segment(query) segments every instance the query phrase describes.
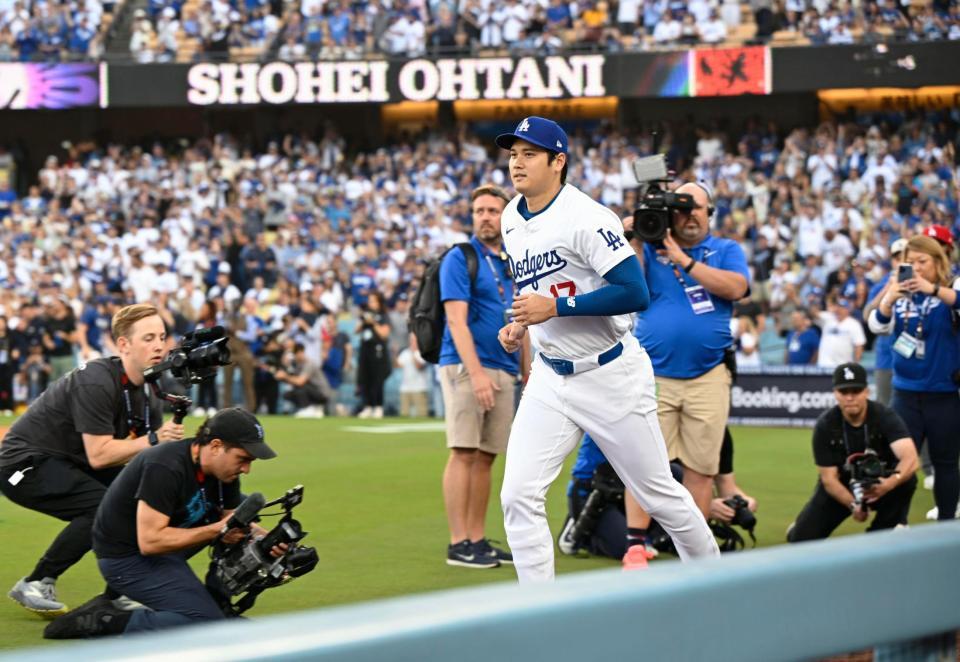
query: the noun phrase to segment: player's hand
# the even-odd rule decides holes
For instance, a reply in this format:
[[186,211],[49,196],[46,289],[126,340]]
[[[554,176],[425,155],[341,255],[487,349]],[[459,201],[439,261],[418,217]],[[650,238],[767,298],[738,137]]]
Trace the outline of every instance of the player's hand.
[[526,328],[520,324],[512,321],[511,323],[501,328],[498,334],[498,340],[506,352],[513,353],[521,349],[522,344],[522,340],[526,332]]
[[157,436],[160,442],[177,441],[184,439],[184,425],[175,423],[172,419],[162,425],[157,431]]
[[555,298],[532,294],[526,294],[514,297],[512,312],[515,321],[525,327],[544,322],[557,315],[557,307]]
[[479,406],[485,412],[492,410],[495,403],[495,393],[501,390],[492,380],[486,372],[481,368],[477,373],[470,375],[473,391]]
[[852,512],[853,519],[857,522],[864,522],[868,517],[868,511],[865,507],[860,507]]
[[687,265],[691,258],[683,252],[672,236],[672,230],[668,229],[663,241],[664,248],[657,250],[658,255],[667,257],[673,263],[683,268]]

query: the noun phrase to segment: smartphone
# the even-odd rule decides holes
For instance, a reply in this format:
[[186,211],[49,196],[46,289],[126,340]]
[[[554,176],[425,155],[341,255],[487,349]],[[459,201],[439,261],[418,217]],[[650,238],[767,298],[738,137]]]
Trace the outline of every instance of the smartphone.
[[911,264],[900,264],[898,270],[898,274],[897,278],[898,282],[903,282],[911,279],[914,277],[914,273],[913,268]]

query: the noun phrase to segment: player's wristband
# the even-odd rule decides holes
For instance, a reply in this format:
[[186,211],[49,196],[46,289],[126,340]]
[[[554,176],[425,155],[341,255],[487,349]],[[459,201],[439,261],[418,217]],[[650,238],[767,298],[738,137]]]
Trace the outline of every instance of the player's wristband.
[[156,446],[159,444],[159,440],[158,436],[156,432],[151,430],[147,435],[149,444],[151,446]]
[[692,269],[698,261],[696,259],[691,257],[691,261],[689,263],[685,268],[684,266],[684,272],[689,273],[690,273]]

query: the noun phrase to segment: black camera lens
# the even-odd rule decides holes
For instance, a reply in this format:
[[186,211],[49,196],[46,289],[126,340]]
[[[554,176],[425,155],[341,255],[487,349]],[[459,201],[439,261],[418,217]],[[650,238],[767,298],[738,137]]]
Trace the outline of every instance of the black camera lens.
[[662,241],[665,237],[670,224],[670,214],[669,210],[663,209],[656,209],[638,208],[634,213],[633,235],[646,243],[654,243]]

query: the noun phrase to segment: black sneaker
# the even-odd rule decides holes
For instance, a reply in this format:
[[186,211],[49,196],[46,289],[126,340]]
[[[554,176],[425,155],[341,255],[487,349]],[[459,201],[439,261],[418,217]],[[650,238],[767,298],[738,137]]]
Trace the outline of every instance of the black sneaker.
[[448,545],[447,564],[453,566],[481,569],[494,568],[500,566],[500,561],[495,558],[478,554],[469,540],[465,540],[455,544]]
[[122,634],[131,616],[131,612],[117,608],[109,598],[102,594],[97,596],[75,609],[55,619],[45,628],[43,636],[48,639],[77,639]]
[[481,558],[486,558],[497,561],[501,564],[513,564],[513,558],[511,553],[505,550],[499,548],[492,545],[491,542],[500,542],[491,540],[484,538],[479,541],[471,543],[475,554]]

